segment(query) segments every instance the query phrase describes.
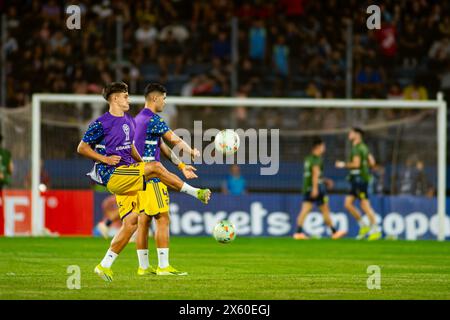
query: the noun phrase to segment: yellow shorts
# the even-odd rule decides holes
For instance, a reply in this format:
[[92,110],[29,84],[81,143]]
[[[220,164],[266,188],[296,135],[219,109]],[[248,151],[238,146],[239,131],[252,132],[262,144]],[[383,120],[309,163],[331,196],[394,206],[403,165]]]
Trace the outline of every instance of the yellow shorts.
[[138,192],[133,193],[135,194],[123,195],[116,195],[116,201],[118,206],[119,214],[120,219],[123,220],[128,214],[133,212],[138,213],[139,213],[139,197]]
[[145,165],[144,161],[139,163],[133,163],[135,164],[121,166],[115,169],[108,182],[107,185],[108,190],[116,195],[132,195],[139,191],[145,190],[145,182],[144,171]]
[[139,200],[140,212],[143,212],[147,215],[153,216],[161,213],[169,211],[169,194],[166,186],[161,182],[156,182],[151,181],[147,183],[146,190],[139,192]]

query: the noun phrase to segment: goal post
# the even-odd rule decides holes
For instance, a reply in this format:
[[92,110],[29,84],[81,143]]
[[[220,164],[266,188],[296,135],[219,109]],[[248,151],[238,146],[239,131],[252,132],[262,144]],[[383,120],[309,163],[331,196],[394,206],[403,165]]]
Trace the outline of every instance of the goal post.
[[[437,100],[424,101],[349,99],[309,99],[287,98],[257,98],[207,97],[167,97],[167,104],[194,106],[225,107],[231,108],[242,105],[260,108],[330,108],[353,109],[383,108],[390,109],[436,109],[437,139],[437,208],[439,228],[438,233],[438,240],[445,241],[446,197],[447,120],[447,107],[442,93],[438,93]],[[45,226],[41,203],[39,186],[40,182],[40,164],[42,144],[41,135],[41,109],[42,103],[65,103],[69,102],[92,103],[105,103],[104,99],[99,95],[51,94],[34,94],[32,98],[32,118],[31,159],[32,231],[32,235],[41,235]],[[130,96],[130,104],[144,104],[144,96]]]

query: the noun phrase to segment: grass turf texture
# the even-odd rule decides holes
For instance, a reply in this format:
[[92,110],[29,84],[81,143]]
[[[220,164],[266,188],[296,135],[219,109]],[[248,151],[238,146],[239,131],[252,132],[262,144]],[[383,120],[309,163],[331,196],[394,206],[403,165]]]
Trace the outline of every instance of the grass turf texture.
[[[324,240],[295,241],[289,238],[248,238],[240,237],[233,243],[224,245],[216,243],[213,239],[204,237],[196,238],[172,237],[171,242],[171,262],[175,267],[189,272],[189,276],[181,277],[151,275],[143,277],[137,277],[137,256],[134,244],[129,244],[113,265],[114,279],[113,283],[106,283],[92,272],[108,248],[109,241],[97,238],[0,238],[0,299],[189,299],[400,299],[450,299],[450,242],[421,241],[413,242],[380,240],[376,242],[358,241],[349,239],[336,241]],[[69,276],[66,269],[70,265],[78,265],[81,270],[81,290],[68,290],[66,283]],[[378,265],[381,269],[381,290],[369,290],[366,285],[369,275],[366,268],[370,265]],[[153,241],[150,245],[150,263],[157,264]]]

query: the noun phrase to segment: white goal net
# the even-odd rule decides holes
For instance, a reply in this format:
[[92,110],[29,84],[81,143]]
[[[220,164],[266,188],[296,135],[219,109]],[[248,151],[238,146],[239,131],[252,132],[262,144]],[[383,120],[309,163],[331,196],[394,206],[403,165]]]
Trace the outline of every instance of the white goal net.
[[[183,97],[168,97],[163,117],[172,129],[182,129],[191,134],[191,144],[206,150],[212,138],[204,134],[204,130],[242,129],[244,157],[241,161],[243,173],[247,176],[249,193],[260,193],[301,194],[301,163],[309,151],[311,136],[321,136],[327,144],[325,169],[336,181],[332,193],[345,194],[347,186],[344,175],[333,168],[334,160],[346,160],[349,150],[347,132],[353,125],[363,128],[367,136],[367,142],[379,165],[373,173],[373,179],[370,188],[372,194],[384,197],[408,194],[433,200],[437,217],[436,235],[439,240],[445,240],[447,220],[445,211],[446,165],[446,105],[442,98],[432,101],[313,99],[184,97]],[[17,170],[10,188],[31,189],[32,225],[32,235],[41,235],[45,226],[43,207],[40,199],[45,177],[42,173],[44,168],[50,178],[47,187],[60,190],[88,189],[92,187],[84,175],[91,162],[80,158],[76,153],[76,147],[89,123],[108,109],[101,95],[86,95],[34,94],[31,106],[2,112],[2,129],[6,144],[12,151]],[[200,165],[202,175],[198,183],[207,185],[217,192],[222,191],[221,177],[228,173],[228,165]],[[250,130],[255,130],[257,134],[266,129],[267,147],[264,154],[252,144]],[[131,112],[134,116],[144,104],[143,97],[131,96]],[[407,168],[422,171],[422,176],[408,179]],[[262,174],[259,167],[271,167],[277,171],[275,175]],[[204,158],[202,164],[209,163]]]

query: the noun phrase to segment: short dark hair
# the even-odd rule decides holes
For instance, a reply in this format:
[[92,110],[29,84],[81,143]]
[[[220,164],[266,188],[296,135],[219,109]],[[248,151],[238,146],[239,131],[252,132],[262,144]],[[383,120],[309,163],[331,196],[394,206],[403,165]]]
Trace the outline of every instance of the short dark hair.
[[145,90],[144,97],[147,98],[149,94],[153,93],[154,92],[158,92],[162,94],[167,93],[167,92],[166,88],[162,85],[158,83],[150,83],[146,86]]
[[360,134],[361,137],[364,137],[365,133],[360,127],[354,127],[353,126],[352,131],[359,133],[357,134]]
[[312,138],[312,149],[314,149],[318,146],[324,143],[324,140],[320,137],[317,136]]
[[109,101],[108,100],[111,94],[118,93],[127,93],[128,91],[128,86],[126,83],[122,82],[112,82],[104,87],[103,90],[102,94],[105,100]]

